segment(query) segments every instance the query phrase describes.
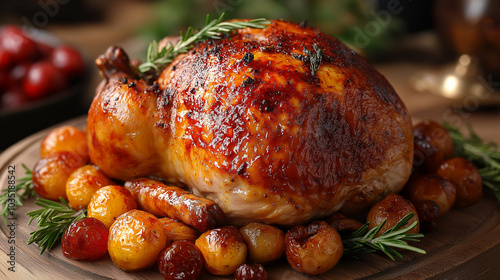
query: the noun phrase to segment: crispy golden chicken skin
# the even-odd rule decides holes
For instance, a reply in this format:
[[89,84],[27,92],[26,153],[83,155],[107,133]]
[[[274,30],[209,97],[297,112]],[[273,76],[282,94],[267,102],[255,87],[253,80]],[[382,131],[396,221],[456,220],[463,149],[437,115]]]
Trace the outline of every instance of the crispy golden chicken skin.
[[127,68],[128,58],[120,49],[112,48],[97,61],[107,78],[106,82],[98,91],[89,112],[87,132],[91,160],[110,177],[123,180],[144,176],[148,176],[187,186],[196,194],[214,200],[224,211],[232,223],[239,224],[255,221],[290,226],[328,215],[340,209],[351,212],[360,210],[401,189],[409,177],[412,165],[413,141],[411,120],[406,108],[387,80],[362,58],[337,40],[313,28],[284,21],[273,21],[266,29],[245,29],[219,40],[209,40],[198,44],[186,54],[176,58],[152,85],[140,80]]

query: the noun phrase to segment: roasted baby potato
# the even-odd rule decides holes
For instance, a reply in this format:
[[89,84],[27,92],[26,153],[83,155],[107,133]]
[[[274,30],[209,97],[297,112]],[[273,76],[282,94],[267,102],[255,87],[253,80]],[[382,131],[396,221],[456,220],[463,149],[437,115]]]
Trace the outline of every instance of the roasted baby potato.
[[219,228],[206,231],[196,240],[195,245],[199,248],[203,255],[205,262],[205,268],[211,273],[215,275],[230,275],[234,273],[238,267],[244,263],[247,257],[247,247],[243,238],[237,228],[233,226],[227,226]]
[[245,263],[238,267],[235,273],[234,278],[236,280],[267,280],[268,278],[268,274],[263,265],[259,264]]
[[108,240],[108,252],[114,264],[124,271],[137,271],[145,269],[153,265],[158,259],[159,253],[167,246],[166,236],[163,227],[157,218],[153,215],[144,211],[134,209],[124,214],[117,218],[110,228]]
[[[399,195],[395,194],[390,194],[382,200],[374,205],[370,210],[367,217],[367,222],[369,222],[369,229],[379,226],[385,221],[385,223],[377,235],[379,235],[385,232],[390,228],[394,226],[405,216],[410,213],[414,213],[414,216],[409,220],[407,225],[402,227],[406,227],[410,225],[415,221],[419,221],[417,212],[413,204],[407,199]],[[411,233],[419,233],[419,223],[418,225],[407,232]]]
[[466,207],[475,204],[482,198],[483,190],[482,178],[476,166],[471,162],[464,158],[456,157],[443,162],[438,169],[437,174],[452,183],[456,189],[456,200],[454,205],[458,207]]
[[59,200],[60,197],[67,199],[66,192],[66,183],[71,173],[86,163],[81,157],[71,152],[64,151],[66,152],[60,152],[54,153],[47,157],[39,159],[33,168],[32,175],[33,186],[36,193],[45,198],[53,200]]
[[248,260],[255,263],[266,263],[278,259],[283,255],[284,249],[284,245],[285,233],[280,229],[270,225],[259,223],[250,223],[240,229],[240,231],[248,247]]
[[435,174],[426,174],[422,175],[412,176],[403,190],[406,197],[413,203],[414,203],[426,200],[431,200],[436,202],[439,206],[441,215],[447,212],[453,207],[456,200],[456,194],[457,192],[455,186],[447,180]]
[[75,170],[69,177],[66,183],[66,194],[70,206],[75,210],[79,210],[87,207],[94,193],[102,187],[114,184],[112,180],[106,177],[99,169],[99,168],[93,165],[85,165]]
[[88,217],[94,217],[102,222],[109,228],[114,221],[121,215],[133,209],[137,209],[137,203],[128,190],[121,186],[117,185],[110,185],[101,188],[94,193],[88,206]]
[[414,203],[414,205],[417,211],[420,223],[420,229],[424,231],[429,231],[435,228],[440,217],[440,210],[439,206],[436,202],[429,200],[425,200]]
[[316,221],[307,226],[296,226],[289,230],[285,237],[285,250],[288,263],[296,270],[304,274],[314,275],[326,272],[335,266],[343,254],[343,244],[340,236],[335,229],[323,221]]
[[167,240],[169,244],[170,244],[176,241],[186,240],[194,243],[199,236],[200,236],[200,232],[192,227],[188,226],[181,222],[178,222],[170,218],[166,217],[160,219],[160,220],[167,235]]
[[454,154],[454,146],[453,141],[447,130],[440,124],[434,121],[427,120],[414,125],[414,162],[413,164],[416,169],[425,173],[435,172],[441,163],[445,160],[451,158]]
[[346,233],[353,232],[357,230],[363,226],[363,225],[360,221],[350,218],[349,218],[342,214],[338,212],[336,212],[325,218],[325,221],[330,225],[340,234]]
[[203,256],[200,250],[192,242],[185,240],[175,242],[160,253],[158,261],[158,268],[165,280],[175,280],[179,279],[188,280],[194,280],[198,278],[203,270],[204,264]]
[[47,157],[54,153],[65,151],[72,152],[75,154],[80,156],[85,162],[89,161],[87,142],[85,133],[73,126],[68,125],[60,127],[54,129],[47,134],[42,141],[40,149],[40,154],[42,158]]

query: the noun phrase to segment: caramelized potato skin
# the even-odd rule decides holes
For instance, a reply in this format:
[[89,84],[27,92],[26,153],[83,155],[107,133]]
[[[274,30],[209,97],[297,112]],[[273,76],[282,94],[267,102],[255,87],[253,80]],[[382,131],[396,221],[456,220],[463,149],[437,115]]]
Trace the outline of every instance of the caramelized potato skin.
[[42,141],[40,149],[40,154],[42,158],[47,157],[54,153],[65,151],[73,152],[81,157],[85,162],[89,161],[88,149],[87,145],[86,134],[74,126],[66,125],[54,129],[47,134]]
[[202,253],[204,257],[206,270],[215,275],[230,275],[234,273],[238,267],[244,263],[247,257],[247,246],[238,229],[233,226],[226,226],[224,227],[218,228],[206,231],[197,239],[195,243]]
[[343,255],[343,244],[340,236],[334,228],[324,221],[316,221],[307,226],[295,226],[287,232],[285,239],[285,250],[288,263],[296,270],[302,273],[313,275],[323,273],[334,267]]
[[121,186],[117,185],[108,185],[97,190],[92,197],[88,206],[88,217],[93,217],[99,220],[105,224],[108,229],[112,224],[120,215],[137,208],[137,203],[128,190]]
[[268,278],[268,274],[263,265],[259,264],[245,263],[238,267],[235,273],[234,278],[236,280],[267,280]]
[[70,175],[77,169],[86,163],[81,157],[71,152],[64,151],[51,154],[50,156],[39,159],[33,168],[32,178],[34,189],[37,194],[47,199],[55,200],[59,200],[60,197],[67,199],[66,190],[66,183]]
[[159,219],[167,235],[167,242],[172,243],[179,241],[185,240],[194,243],[199,236],[200,236],[200,232],[192,227],[188,226],[181,222],[178,222],[170,218],[167,217]]
[[283,255],[284,249],[284,245],[285,233],[280,229],[270,225],[259,223],[251,223],[239,229],[248,247],[248,260],[251,262],[263,264],[278,259]]
[[87,207],[94,193],[99,189],[105,186],[115,184],[112,180],[106,177],[99,169],[99,168],[93,165],[85,165],[75,170],[68,178],[65,189],[69,204],[74,210],[79,210]]
[[452,183],[455,187],[457,191],[456,194],[456,200],[454,205],[458,207],[466,207],[475,204],[482,198],[483,190],[482,178],[476,166],[471,162],[464,158],[457,157],[445,161],[441,164],[437,172],[438,175]]
[[416,169],[425,173],[435,172],[439,166],[443,161],[452,157],[454,153],[454,148],[453,141],[447,130],[440,124],[434,121],[427,120],[414,125],[414,166]]
[[412,176],[408,182],[404,189],[405,196],[413,203],[415,203],[427,200],[435,201],[439,206],[441,215],[447,212],[453,207],[456,200],[456,194],[457,192],[455,186],[447,180],[435,174],[426,174],[422,175]]
[[363,225],[360,221],[350,218],[349,218],[342,214],[338,212],[337,212],[325,218],[325,221],[330,225],[340,234],[351,232],[358,230],[359,228],[363,226]]
[[163,227],[157,218],[152,214],[139,210],[134,209],[118,217],[109,229],[108,246],[108,252],[114,264],[124,271],[137,271],[145,269],[153,265],[158,259],[159,253],[167,246],[166,236]]
[[439,206],[436,202],[429,200],[425,200],[414,203],[414,205],[417,211],[419,217],[421,230],[425,231],[429,231],[433,230],[436,226],[440,216],[440,210]]
[[[415,221],[419,221],[418,214],[413,204],[407,199],[399,195],[395,194],[390,194],[383,199],[372,207],[369,212],[367,218],[367,222],[369,222],[369,229],[376,227],[380,225],[385,221],[384,225],[381,229],[378,234],[379,235],[385,232],[390,228],[396,225],[402,218],[408,214],[413,212],[414,216],[410,219],[405,227],[409,226]],[[409,233],[418,233],[420,229],[420,225],[418,223],[417,226],[410,230]]]

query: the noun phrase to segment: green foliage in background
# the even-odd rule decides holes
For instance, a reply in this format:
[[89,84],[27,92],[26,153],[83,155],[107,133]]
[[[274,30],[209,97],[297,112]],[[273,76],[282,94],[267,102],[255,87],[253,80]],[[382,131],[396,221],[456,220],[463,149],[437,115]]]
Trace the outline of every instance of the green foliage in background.
[[[395,15],[391,15],[390,20],[380,24],[375,14],[378,10],[373,1],[365,0],[207,0],[160,0],[155,3],[154,10],[154,23],[145,28],[144,32],[156,39],[160,39],[166,36],[178,35],[180,30],[184,30],[189,26],[202,26],[206,15],[210,14],[213,18],[220,16],[225,11],[225,19],[242,18],[252,18],[283,19],[298,22],[307,20],[310,26],[317,27],[326,33],[339,39],[358,52],[368,57],[373,56],[387,47],[395,34],[402,33],[404,29],[400,20]],[[366,33],[367,24],[373,28]],[[360,39],[363,44],[359,44]]]

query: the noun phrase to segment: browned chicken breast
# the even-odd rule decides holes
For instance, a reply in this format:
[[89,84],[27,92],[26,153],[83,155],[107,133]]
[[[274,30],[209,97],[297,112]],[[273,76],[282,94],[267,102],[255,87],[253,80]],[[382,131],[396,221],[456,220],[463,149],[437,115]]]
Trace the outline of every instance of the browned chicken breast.
[[266,29],[244,29],[229,37],[199,43],[190,52],[175,59],[152,85],[136,79],[126,56],[120,49],[113,48],[97,61],[108,81],[99,89],[88,115],[88,140],[91,160],[110,177],[123,180],[147,176],[186,186],[195,194],[214,200],[224,211],[231,223],[238,224],[254,221],[283,225],[294,225],[327,215],[337,210],[358,211],[401,189],[409,177],[412,165],[413,143],[411,119],[404,105],[386,79],[362,58],[337,40],[313,28],[283,21],[273,21]]

